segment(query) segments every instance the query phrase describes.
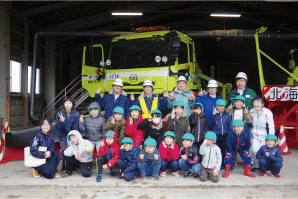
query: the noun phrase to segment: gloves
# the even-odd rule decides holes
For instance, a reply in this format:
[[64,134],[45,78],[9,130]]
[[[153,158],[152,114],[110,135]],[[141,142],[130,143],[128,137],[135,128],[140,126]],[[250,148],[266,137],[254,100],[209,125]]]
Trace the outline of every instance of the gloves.
[[250,157],[250,152],[248,151],[244,151],[244,155],[247,157]]
[[226,156],[226,158],[229,159],[232,155],[232,153],[228,153],[227,151]]

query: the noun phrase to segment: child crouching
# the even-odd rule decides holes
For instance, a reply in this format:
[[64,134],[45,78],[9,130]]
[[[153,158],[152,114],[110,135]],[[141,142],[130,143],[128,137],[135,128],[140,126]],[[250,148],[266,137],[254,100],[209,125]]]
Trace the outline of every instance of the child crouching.
[[96,180],[97,182],[101,182],[102,176],[102,170],[104,169],[110,168],[110,176],[112,177],[115,175],[119,174],[119,170],[116,164],[118,159],[119,159],[119,150],[120,150],[117,137],[117,133],[114,131],[109,130],[105,135],[104,142],[102,142],[98,152],[97,163],[97,172],[98,172]]
[[218,174],[221,165],[222,159],[221,151],[219,147],[218,146],[214,144],[216,142],[217,138],[216,134],[212,131],[208,131],[205,135],[205,139],[203,143],[200,148],[200,154],[203,156],[201,164],[202,164],[202,170],[201,170],[199,179],[203,182],[207,181],[208,175],[209,175],[211,180],[213,183],[217,183],[219,181]]
[[173,176],[178,177],[179,177],[178,169],[179,165],[178,161],[179,157],[179,148],[177,144],[175,142],[175,134],[171,131],[167,131],[164,135],[164,141],[161,142],[159,146],[159,150],[161,157],[161,171],[160,175],[161,177],[165,177],[167,168],[171,168],[172,174]]
[[80,133],[76,130],[73,130],[68,133],[67,138],[67,142],[69,146],[64,152],[65,157],[66,161],[66,171],[62,175],[63,178],[72,175],[73,171],[76,167],[80,167],[82,175],[85,177],[90,177],[92,173],[92,165],[93,145],[90,141],[83,139]]
[[[193,144],[195,140],[194,136],[192,134],[188,133],[187,133],[183,135],[182,140],[183,147],[180,150],[180,155],[181,159],[179,160],[179,164],[180,166],[185,172],[184,178],[187,178],[192,176],[195,178],[197,178],[199,173],[201,169],[201,164],[199,163],[200,157],[197,149]],[[189,171],[189,169],[192,169],[193,172]]]
[[152,175],[152,178],[156,180],[160,180],[159,176],[158,178],[158,173],[161,166],[161,161],[160,154],[156,148],[156,141],[152,138],[147,138],[144,143],[145,149],[142,149],[139,154],[138,161],[138,166],[141,175],[139,179],[142,181],[143,180],[146,178],[146,175]]
[[137,167],[138,159],[138,154],[140,150],[139,148],[133,146],[134,144],[133,140],[131,138],[125,137],[122,141],[121,143],[122,145],[120,149],[120,156],[117,162],[118,167],[121,169],[121,174],[119,178],[117,179],[125,179],[126,181],[130,181],[137,177],[139,173],[138,166]]

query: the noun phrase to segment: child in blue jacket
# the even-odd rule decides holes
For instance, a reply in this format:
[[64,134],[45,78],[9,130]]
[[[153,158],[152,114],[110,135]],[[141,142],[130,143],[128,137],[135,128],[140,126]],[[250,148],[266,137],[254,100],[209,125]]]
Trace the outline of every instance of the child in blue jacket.
[[283,159],[279,148],[277,146],[276,148],[277,137],[274,135],[271,134],[267,135],[265,139],[266,141],[266,145],[263,145],[259,150],[256,155],[256,157],[258,160],[261,172],[258,177],[262,177],[266,176],[266,172],[267,170],[271,170],[272,175],[277,178],[281,178],[280,177],[279,173],[283,165]]
[[244,162],[244,175],[247,176],[255,178],[256,177],[255,175],[251,173],[250,166],[251,162],[251,158],[249,150],[251,145],[250,144],[250,137],[249,128],[248,124],[246,124],[241,120],[234,120],[233,123],[233,128],[234,130],[230,133],[228,134],[227,143],[227,147],[225,160],[225,172],[223,175],[224,179],[228,177],[230,173],[231,164],[233,161],[233,153],[237,151]]
[[224,155],[226,151],[227,145],[227,139],[228,135],[232,130],[232,121],[231,116],[227,113],[225,111],[226,101],[222,99],[218,99],[216,102],[216,109],[215,106],[211,115],[210,113],[208,125],[212,130],[212,131],[216,133],[217,137],[216,143],[219,147],[221,150],[222,157],[222,161],[221,170],[224,170]]
[[138,167],[137,162],[138,164],[138,154],[140,150],[139,148],[135,147],[132,139],[128,137],[125,137],[122,141],[121,143],[122,145],[120,149],[119,158],[117,162],[118,167],[121,169],[121,174],[119,178],[117,179],[125,179],[126,181],[130,181],[137,177],[139,173]]

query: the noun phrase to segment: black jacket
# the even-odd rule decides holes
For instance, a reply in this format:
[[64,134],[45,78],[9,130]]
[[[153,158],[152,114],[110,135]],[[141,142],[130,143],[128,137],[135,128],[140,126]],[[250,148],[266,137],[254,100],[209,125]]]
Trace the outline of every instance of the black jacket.
[[145,132],[145,136],[144,139],[151,138],[155,139],[157,142],[157,147],[163,141],[163,137],[165,132],[165,126],[166,125],[162,124],[162,127],[158,130],[152,127],[153,125],[153,123],[147,120],[149,118],[145,119],[138,124],[137,129],[146,131]]
[[[190,133],[193,134],[196,140],[196,142],[203,142],[204,138],[206,132],[211,130],[208,125],[208,122],[205,116],[199,117],[199,115],[195,112],[191,114],[189,118],[190,128]],[[199,134],[199,138],[198,140],[198,136]]]
[[200,155],[198,154],[198,150],[193,144],[192,146],[186,149],[187,148],[182,147],[180,150],[180,157],[182,160],[182,155],[187,155],[187,157],[186,162],[190,164],[196,164],[200,162]]

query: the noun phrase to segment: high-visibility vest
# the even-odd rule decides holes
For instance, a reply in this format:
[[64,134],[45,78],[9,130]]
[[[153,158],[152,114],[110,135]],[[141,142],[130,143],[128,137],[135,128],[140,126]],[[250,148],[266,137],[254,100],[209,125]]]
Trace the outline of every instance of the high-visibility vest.
[[139,97],[139,100],[141,108],[143,113],[142,115],[143,119],[150,118],[151,116],[151,112],[156,109],[157,109],[158,103],[158,96],[154,98],[152,104],[151,111],[148,110],[144,97]]

